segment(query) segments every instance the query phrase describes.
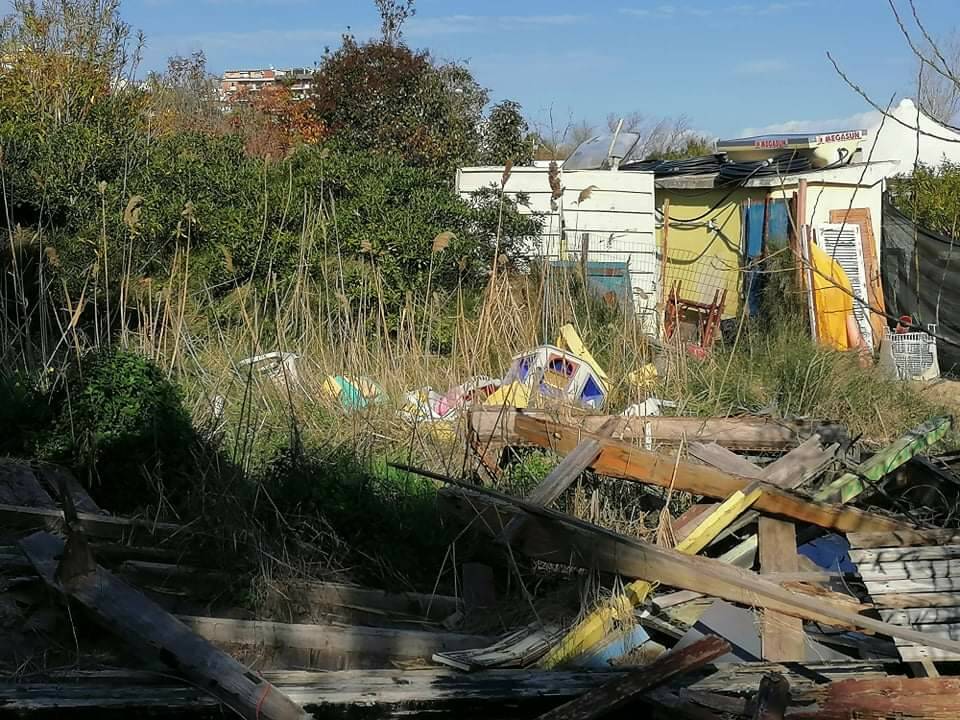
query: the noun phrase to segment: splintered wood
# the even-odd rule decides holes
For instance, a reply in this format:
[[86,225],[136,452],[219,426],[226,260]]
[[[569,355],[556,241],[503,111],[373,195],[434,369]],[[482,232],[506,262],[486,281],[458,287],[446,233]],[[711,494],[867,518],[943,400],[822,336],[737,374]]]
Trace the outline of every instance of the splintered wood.
[[69,585],[63,586],[57,579],[57,568],[64,551],[64,541],[45,532],[38,532],[20,541],[20,545],[38,573],[50,587],[77,601],[93,613],[105,627],[140,649],[159,657],[247,720],[303,720],[312,717],[267,681],[197,635],[146,597],[98,566],[89,574],[73,578]]
[[[600,474],[724,500],[751,483],[750,479],[724,472],[711,467],[685,462],[676,463],[670,456],[637,449],[628,443],[592,435],[601,444],[602,449],[592,468]],[[762,494],[754,508],[759,511],[846,532],[861,531],[888,531],[910,528],[907,524],[880,515],[841,505],[810,501],[768,483],[760,483]],[[533,443],[564,455],[572,451],[580,442],[583,434],[580,430],[561,424],[521,415],[516,418],[516,429],[521,436]]]
[[678,675],[698,668],[730,651],[730,643],[716,637],[707,637],[686,648],[665,654],[645,668],[628,673],[623,677],[589,692],[541,716],[538,720],[589,720],[600,717],[622,706],[641,693],[665,682]]

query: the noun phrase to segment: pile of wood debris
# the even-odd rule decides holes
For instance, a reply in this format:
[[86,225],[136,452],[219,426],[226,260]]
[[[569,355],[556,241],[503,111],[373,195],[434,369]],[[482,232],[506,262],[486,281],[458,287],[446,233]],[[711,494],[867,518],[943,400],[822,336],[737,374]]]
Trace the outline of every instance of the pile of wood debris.
[[[204,570],[189,564],[191,527],[112,516],[102,512],[76,481],[55,467],[7,461],[0,463],[0,664],[49,653],[78,660],[9,674],[0,683],[0,716],[220,717],[224,707],[249,720],[347,716],[389,717],[422,713],[483,717],[600,718],[632,702],[655,713],[687,718],[942,719],[960,717],[960,676],[950,677],[960,653],[960,531],[931,528],[875,506],[910,467],[956,485],[948,464],[922,455],[951,429],[950,418],[934,418],[890,446],[862,460],[841,427],[758,418],[583,417],[563,422],[545,413],[483,409],[470,414],[468,440],[480,475],[497,475],[503,447],[539,445],[565,457],[526,498],[511,497],[477,482],[406,468],[446,483],[440,497],[449,516],[488,535],[506,563],[528,562],[532,572],[576,568],[580,577],[597,575],[610,592],[585,604],[578,619],[542,617],[500,636],[455,631],[472,598],[388,592],[344,584],[303,582],[285,592],[314,610],[310,624],[201,613],[186,587],[229,583],[230,566]],[[605,478],[690,494],[696,501],[678,517],[668,519],[665,543],[648,544],[549,507],[588,470]],[[97,646],[99,663],[80,662],[81,650]]]

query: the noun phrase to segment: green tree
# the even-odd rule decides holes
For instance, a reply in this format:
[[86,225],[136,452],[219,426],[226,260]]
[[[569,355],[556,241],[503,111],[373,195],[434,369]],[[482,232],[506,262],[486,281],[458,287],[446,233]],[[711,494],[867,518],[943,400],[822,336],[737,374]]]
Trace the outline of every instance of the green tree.
[[532,163],[536,146],[536,136],[531,132],[527,122],[523,116],[519,103],[511,100],[505,100],[493,106],[484,124],[481,152],[479,162],[486,165],[504,165],[509,162],[515,165],[528,165]]
[[150,73],[146,81],[148,92],[151,130],[160,133],[191,131],[220,132],[225,131],[223,109],[220,99],[217,78],[207,71],[206,57],[201,50],[187,57],[173,56],[169,58],[166,71],[162,73]]
[[414,164],[432,166],[450,173],[455,166],[476,160],[479,146],[479,128],[487,95],[465,67],[454,64],[435,64],[427,51],[415,51],[402,44],[382,41],[359,43],[351,36],[345,36],[341,47],[323,58],[314,83],[313,102],[318,118],[344,143],[359,149],[396,154]]
[[954,238],[960,236],[960,165],[946,161],[939,166],[919,165],[911,175],[898,177],[889,183],[890,197],[897,208],[924,228]]

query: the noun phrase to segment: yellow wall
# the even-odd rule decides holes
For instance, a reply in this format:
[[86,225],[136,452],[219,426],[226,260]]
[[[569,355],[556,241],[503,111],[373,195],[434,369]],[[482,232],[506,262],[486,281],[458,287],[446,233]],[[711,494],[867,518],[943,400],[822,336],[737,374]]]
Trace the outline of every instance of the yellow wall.
[[[681,281],[681,296],[694,299],[692,290],[696,289],[702,301],[712,302],[714,287],[725,287],[727,291],[723,317],[735,317],[739,308],[740,294],[742,234],[742,205],[747,198],[763,204],[767,191],[763,188],[738,190],[724,200],[727,190],[678,190],[657,188],[657,204],[662,209],[664,200],[669,198],[671,219],[667,240],[667,267],[664,294],[669,292],[675,281]],[[722,200],[721,204],[703,219],[688,223],[678,221],[698,217]],[[663,226],[658,228],[658,246],[663,248]],[[712,219],[714,228],[706,226]]]

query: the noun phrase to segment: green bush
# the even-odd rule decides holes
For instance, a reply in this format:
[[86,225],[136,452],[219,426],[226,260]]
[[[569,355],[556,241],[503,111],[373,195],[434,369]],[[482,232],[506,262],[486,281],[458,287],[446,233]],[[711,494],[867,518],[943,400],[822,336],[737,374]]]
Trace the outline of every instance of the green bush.
[[183,406],[180,389],[152,362],[143,356],[123,351],[101,351],[85,358],[64,391],[60,410],[47,443],[47,455],[72,467],[88,482],[95,497],[110,509],[124,511],[154,503],[161,486],[166,499],[177,504],[178,494],[183,491],[196,439],[189,415]]
[[0,375],[0,428],[4,429],[0,436],[0,455],[33,456],[36,446],[49,431],[55,416],[48,398],[39,388],[34,378],[20,372]]
[[283,516],[283,528],[302,523],[318,528],[325,525],[344,541],[351,557],[337,559],[344,564],[361,559],[368,572],[379,566],[380,575],[364,578],[370,581],[394,580],[398,577],[427,585],[435,578],[454,534],[438,520],[435,488],[432,482],[391,468],[383,457],[363,457],[352,447],[285,449],[279,452],[255,480],[268,491],[272,502],[259,504],[260,516],[268,527],[278,526],[276,512]]

